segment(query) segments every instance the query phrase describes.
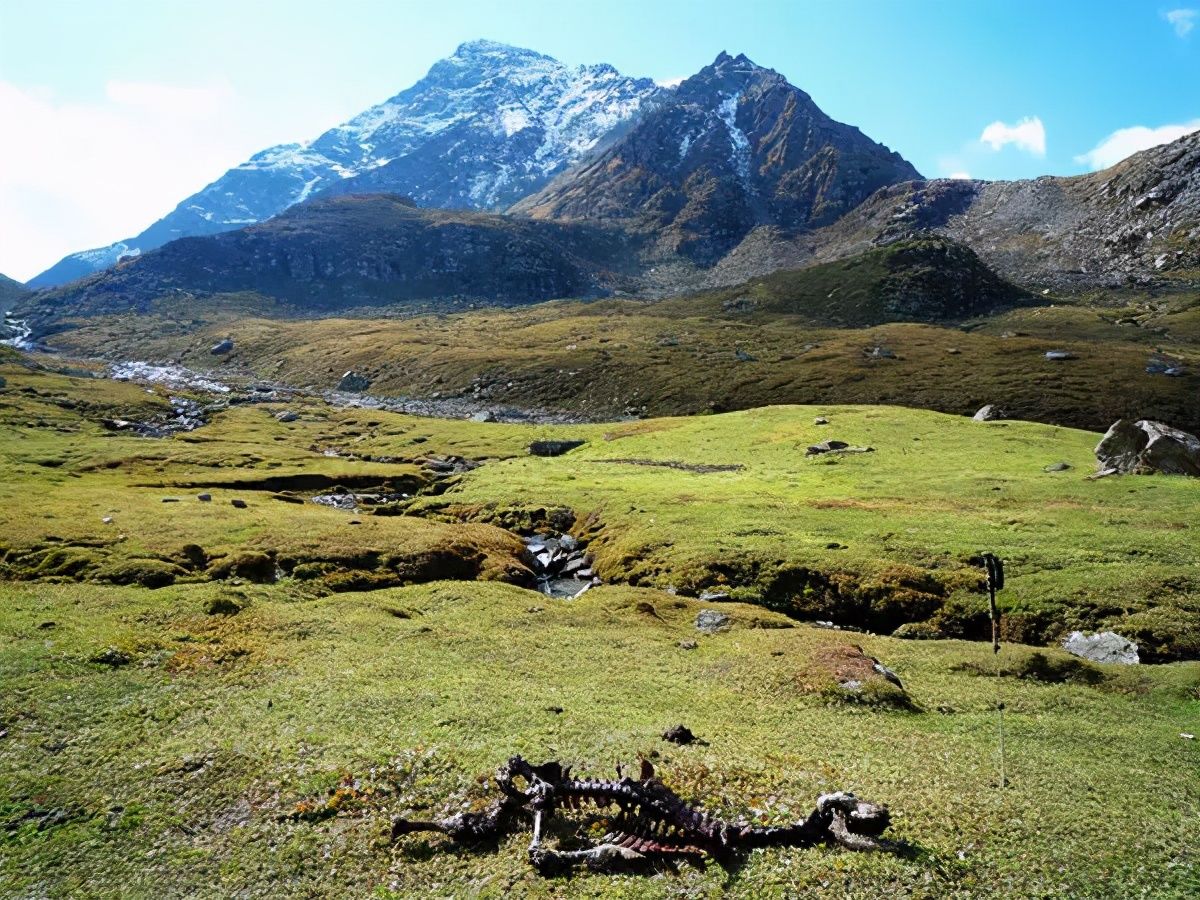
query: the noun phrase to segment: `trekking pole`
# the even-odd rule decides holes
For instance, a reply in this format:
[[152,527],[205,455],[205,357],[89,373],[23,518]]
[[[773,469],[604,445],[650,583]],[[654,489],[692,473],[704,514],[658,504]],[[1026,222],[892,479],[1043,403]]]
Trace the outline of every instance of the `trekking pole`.
[[986,573],[989,596],[989,613],[991,624],[993,653],[996,659],[995,678],[999,744],[1000,770],[999,786],[1002,790],[1007,784],[1004,736],[1004,723],[1003,714],[1005,706],[1000,697],[1000,668],[998,658],[1000,647],[1000,617],[996,601],[996,594],[1004,585],[1004,574],[1002,561],[992,553],[983,552],[981,558]]

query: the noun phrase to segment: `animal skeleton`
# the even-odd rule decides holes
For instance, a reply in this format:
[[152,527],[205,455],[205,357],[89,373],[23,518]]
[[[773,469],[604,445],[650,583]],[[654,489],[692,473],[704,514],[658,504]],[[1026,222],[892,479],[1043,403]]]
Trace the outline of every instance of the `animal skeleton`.
[[[553,760],[535,767],[516,755],[496,771],[496,782],[502,796],[483,812],[461,812],[439,821],[414,821],[398,818],[393,821],[392,838],[419,831],[440,832],[461,843],[476,843],[500,837],[532,818],[533,837],[528,851],[531,864],[542,875],[562,874],[581,864],[597,871],[648,868],[681,860],[701,864],[706,856],[728,865],[752,849],[775,846],[808,847],[827,842],[860,851],[893,849],[895,845],[879,837],[890,824],[888,809],[841,791],[820,796],[812,813],[804,820],[784,827],[762,827],[721,820],[686,802],[656,778],[652,764],[643,760],[639,780],[621,776],[619,767],[617,780],[573,778],[570,769]],[[614,811],[608,833],[597,846],[576,850],[555,850],[542,843],[543,828],[558,811],[592,807]]]

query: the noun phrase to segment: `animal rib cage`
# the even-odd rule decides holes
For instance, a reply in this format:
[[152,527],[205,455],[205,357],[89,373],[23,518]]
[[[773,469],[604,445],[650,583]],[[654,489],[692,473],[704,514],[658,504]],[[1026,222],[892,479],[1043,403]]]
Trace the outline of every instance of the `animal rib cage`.
[[[753,849],[769,847],[807,847],[828,843],[859,851],[886,850],[895,846],[879,837],[891,824],[888,809],[841,791],[820,796],[813,811],[803,820],[783,827],[762,827],[722,820],[685,801],[655,777],[653,765],[643,760],[639,779],[619,776],[617,780],[576,778],[556,760],[534,766],[516,755],[497,771],[496,782],[502,796],[483,812],[462,812],[438,821],[393,820],[392,839],[421,830],[443,833],[457,842],[470,844],[496,839],[531,823],[533,834],[528,853],[531,864],[543,875],[561,874],[581,864],[600,872],[652,867],[680,860],[701,864],[709,857],[727,865]],[[543,842],[543,829],[558,812],[594,809],[608,814],[609,831],[597,845],[575,850],[553,849]]]

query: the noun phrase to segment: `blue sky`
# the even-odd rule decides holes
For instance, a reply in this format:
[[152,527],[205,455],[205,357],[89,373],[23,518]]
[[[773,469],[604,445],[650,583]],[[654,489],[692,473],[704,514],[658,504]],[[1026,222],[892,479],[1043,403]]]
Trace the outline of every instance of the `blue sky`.
[[1112,162],[1135,149],[1200,126],[1200,0],[958,0],[655,0],[586,2],[531,0],[340,0],[336,3],[305,0],[0,0],[0,116],[6,136],[0,147],[0,272],[26,279],[68,253],[135,234],[191,193],[265,145],[309,138],[409,85],[464,40],[483,37],[529,47],[571,63],[609,62],[625,73],[667,80],[694,73],[724,49],[776,69],[810,94],[826,112],[899,151],[929,177],[962,174],[991,179],[1077,173]]

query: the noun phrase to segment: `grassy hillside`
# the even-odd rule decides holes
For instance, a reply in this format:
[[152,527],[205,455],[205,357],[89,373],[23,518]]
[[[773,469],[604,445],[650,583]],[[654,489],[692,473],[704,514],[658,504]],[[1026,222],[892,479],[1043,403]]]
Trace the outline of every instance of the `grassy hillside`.
[[[657,416],[726,411],[780,403],[891,403],[969,415],[986,403],[998,403],[1013,417],[1102,431],[1121,415],[1156,418],[1194,432],[1200,431],[1200,411],[1194,401],[1200,382],[1200,300],[1195,294],[1125,298],[1110,307],[1068,303],[1011,309],[954,326],[907,322],[836,328],[828,324],[834,283],[857,292],[846,298],[846,316],[875,316],[868,290],[880,279],[845,280],[838,264],[752,283],[745,291],[724,291],[656,303],[618,301],[549,303],[521,310],[478,310],[457,315],[386,319],[293,320],[254,312],[264,301],[251,295],[222,298],[212,309],[169,303],[153,315],[92,319],[54,338],[55,344],[75,354],[182,361],[192,368],[250,374],[291,384],[332,387],[348,368],[370,375],[374,395],[470,397],[484,402],[566,410],[601,419],[633,414]],[[1186,374],[1175,378],[1146,372],[1147,364],[1161,358],[1178,360]],[[224,358],[208,354],[213,342],[232,335],[236,350]],[[1063,363],[1045,360],[1045,352],[1066,349],[1076,357]]]
[[[986,645],[952,640],[914,641],[814,628],[795,618],[827,617],[874,627],[916,614],[950,633],[975,634],[983,606],[968,554],[991,548],[1010,561],[1006,641],[1048,636],[1061,626],[1110,623],[1146,638],[1158,654],[1195,656],[1196,481],[1171,478],[1082,480],[1095,435],[1022,423],[983,423],[898,408],[773,408],[726,416],[554,428],[417,419],[293,398],[297,421],[277,421],[282,404],[231,405],[198,430],[156,440],[105,430],[102,419],[149,420],[167,410],[167,391],[41,370],[11,351],[0,362],[0,503],[5,511],[0,590],[0,896],[427,896],[433,893],[538,896],[995,896],[1107,896],[1137,882],[1153,897],[1186,897],[1196,884],[1196,743],[1184,740],[1200,709],[1200,663],[1122,669],[1077,663],[1060,651],[1008,644],[997,661]],[[539,880],[524,862],[524,834],[482,853],[457,852],[436,837],[386,841],[391,815],[442,815],[486,796],[484,776],[510,754],[563,759],[596,774],[649,755],[672,787],[723,815],[776,823],[803,815],[821,791],[844,787],[891,806],[905,856],[862,856],[821,849],[757,853],[738,871],[684,869],[677,877]],[[519,541],[508,531],[568,508],[608,584],[567,603],[503,582],[523,579]],[[405,516],[352,513],[301,501],[332,483],[421,491],[433,476],[421,460],[441,453],[488,461],[419,498]],[[906,692],[875,678],[862,692],[843,687],[858,648],[893,667]],[[876,447],[873,453],[805,459],[804,446],[825,437]],[[529,440],[579,436],[587,445],[555,460],[526,456]],[[1005,701],[1009,787],[999,790],[994,702]],[[732,617],[731,630],[707,637],[693,627],[698,612],[715,608]],[[658,735],[682,721],[707,743],[675,748]],[[686,597],[708,586],[748,603]],[[1048,474],[1042,466],[1062,459],[1075,468]]]

